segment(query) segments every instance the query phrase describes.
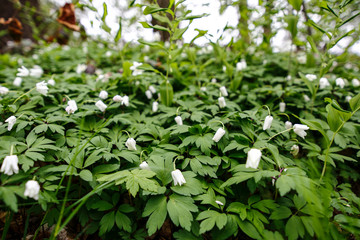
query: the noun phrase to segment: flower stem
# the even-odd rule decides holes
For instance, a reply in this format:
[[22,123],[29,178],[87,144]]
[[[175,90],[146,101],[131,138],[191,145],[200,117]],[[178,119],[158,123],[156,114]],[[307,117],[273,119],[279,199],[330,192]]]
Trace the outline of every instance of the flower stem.
[[122,132],[126,132],[129,138],[131,138],[131,136],[130,136],[129,132],[125,131],[127,130],[122,130]]
[[267,140],[267,142],[274,138],[275,137],[283,133],[293,130],[295,128],[289,128],[291,129],[287,129],[274,135]]
[[11,145],[10,152],[10,156],[14,154],[13,153],[14,145]]
[[34,90],[36,87],[33,88],[28,91],[29,92],[24,93],[17,98],[13,103],[14,104],[20,99],[27,94]]

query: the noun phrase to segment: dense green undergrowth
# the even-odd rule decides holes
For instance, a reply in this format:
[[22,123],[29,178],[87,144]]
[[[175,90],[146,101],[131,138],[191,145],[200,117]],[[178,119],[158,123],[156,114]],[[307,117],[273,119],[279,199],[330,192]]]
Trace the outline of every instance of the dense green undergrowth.
[[[359,116],[360,99],[358,82],[352,80],[360,77],[356,60],[348,70],[344,66],[344,59],[337,59],[339,65],[333,66],[325,76],[329,84],[319,86],[320,79],[317,64],[299,63],[295,54],[266,54],[260,49],[253,54],[239,56],[236,52],[213,44],[204,51],[187,45],[174,47],[170,72],[166,81],[166,55],[159,51],[138,46],[126,46],[118,52],[95,42],[68,48],[51,45],[35,51],[33,56],[5,55],[0,56],[0,85],[7,88],[0,97],[0,163],[9,155],[17,155],[19,171],[11,175],[1,173],[0,199],[2,200],[1,213],[5,213],[4,233],[14,238],[43,234],[42,225],[54,226],[53,237],[64,227],[68,234],[82,238],[99,236],[103,239],[156,239],[310,239],[358,239],[360,232],[359,223],[360,191],[359,179],[360,133]],[[24,76],[19,87],[12,84],[21,65],[29,69],[39,64],[44,72],[42,76]],[[33,179],[40,184],[39,196],[24,194],[26,182]],[[249,149],[261,150],[259,166],[247,167]],[[181,182],[179,175],[171,177],[175,168],[180,170],[186,183],[174,185],[174,179]],[[294,132],[295,124],[307,125],[309,129],[304,132]],[[11,116],[17,117],[14,126],[8,131],[9,123],[5,122]],[[265,131],[264,120],[269,114],[274,118]],[[16,220],[21,228],[17,233],[13,231],[12,220]],[[45,95],[44,88],[35,88],[42,80],[49,89]],[[223,136],[213,138],[219,128],[226,130]],[[220,108],[219,97],[223,97],[226,105]],[[229,96],[218,89],[224,85]],[[100,99],[107,108],[97,106]],[[174,119],[181,116],[182,126]],[[49,78],[55,80],[54,86],[48,83]],[[70,100],[76,101],[76,108],[70,104]],[[337,78],[345,79],[343,88],[341,82]],[[136,143],[129,141],[132,137]]]

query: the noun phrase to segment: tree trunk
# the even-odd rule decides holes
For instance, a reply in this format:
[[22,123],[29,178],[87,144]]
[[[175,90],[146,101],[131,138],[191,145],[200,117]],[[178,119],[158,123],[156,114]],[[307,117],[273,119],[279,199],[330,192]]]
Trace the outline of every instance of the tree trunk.
[[[154,32],[159,32],[159,33],[161,37],[161,41],[166,42],[164,41],[169,41],[170,35],[168,32],[159,30],[153,29]],[[157,0],[158,5],[162,8],[168,8],[170,1],[168,0]],[[164,27],[168,27],[167,24],[160,22],[154,18],[152,18],[152,22],[151,20],[152,25],[159,25]],[[166,14],[169,19],[172,20],[172,16],[168,13]]]

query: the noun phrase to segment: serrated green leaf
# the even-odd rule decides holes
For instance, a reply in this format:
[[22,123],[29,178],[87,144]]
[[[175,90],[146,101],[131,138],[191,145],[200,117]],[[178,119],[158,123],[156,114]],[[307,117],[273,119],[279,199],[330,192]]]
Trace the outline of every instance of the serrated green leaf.
[[206,210],[208,211],[204,211],[199,214],[196,220],[203,220],[200,225],[200,234],[204,233],[212,229],[216,225],[220,230],[226,225],[227,221],[227,215],[223,213],[221,213],[211,210]]
[[164,222],[166,218],[167,214],[167,206],[166,197],[164,196],[154,196],[148,200],[143,213],[143,217],[145,217],[150,216],[146,224],[148,231],[149,236],[153,234],[159,229],[160,229]]
[[188,231],[190,231],[191,227],[191,222],[193,221],[193,217],[191,212],[197,212],[198,210],[197,206],[194,204],[194,200],[190,197],[181,196],[176,194],[172,194],[169,198],[169,200],[167,204],[167,210],[172,221],[176,226],[180,226]]

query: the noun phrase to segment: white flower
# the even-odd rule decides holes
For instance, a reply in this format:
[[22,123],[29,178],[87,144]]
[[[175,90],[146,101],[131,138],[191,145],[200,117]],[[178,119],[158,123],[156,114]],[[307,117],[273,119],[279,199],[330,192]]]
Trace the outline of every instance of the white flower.
[[291,148],[290,154],[291,153],[295,158],[296,154],[297,156],[299,152],[299,146],[297,145],[293,145]]
[[55,80],[53,79],[49,79],[47,83],[53,86],[55,86]]
[[149,99],[153,98],[152,97],[152,94],[150,90],[146,90],[145,93],[146,97]]
[[174,182],[174,186],[178,185],[182,186],[181,185],[186,183],[186,181],[181,171],[177,169],[171,172],[171,174]]
[[285,123],[285,127],[287,130],[292,128],[292,123],[290,121],[286,121]]
[[207,90],[207,88],[206,87],[202,87],[201,86],[200,91],[206,92]]
[[[216,78],[212,78],[211,81],[211,83],[216,83],[217,81],[217,79]],[[225,70],[223,71],[226,71],[226,68],[224,65],[223,70],[224,68],[225,67]]]
[[17,174],[19,172],[18,161],[18,157],[15,155],[9,155],[11,156],[6,156],[4,160],[3,161],[0,171],[9,176],[15,174],[13,173]]
[[133,76],[135,76],[139,75],[143,73],[143,70],[137,69],[138,67],[142,65],[142,63],[134,62],[133,61],[133,66],[130,67],[130,70],[134,71],[132,73]]
[[33,199],[38,200],[39,196],[40,188],[40,186],[38,182],[34,180],[30,180],[26,183],[25,188],[24,196],[26,196]]
[[83,64],[78,64],[76,68],[76,73],[79,74],[83,73],[87,68],[87,65]]
[[304,139],[307,134],[305,131],[306,130],[310,129],[309,128],[307,125],[299,124],[295,124],[294,127],[294,132],[298,135]]
[[122,99],[122,100],[121,104],[127,106],[129,106],[129,98],[126,94]]
[[241,61],[236,64],[236,67],[237,71],[240,71],[246,68],[247,66],[247,64],[245,60],[243,58]]
[[262,155],[261,151],[258,149],[253,149],[255,148],[251,149],[250,149],[247,154],[246,168],[252,168],[257,169]]
[[68,103],[68,105],[65,110],[66,110],[67,113],[70,114],[74,113],[77,109],[78,110],[76,102],[73,100],[69,100]]
[[344,88],[345,84],[345,83],[344,79],[341,78],[337,78],[336,81],[336,85],[340,87],[340,88]]
[[286,103],[284,102],[280,102],[279,105],[279,111],[281,112],[285,112],[286,107]]
[[36,90],[40,93],[46,96],[49,88],[47,87],[47,83],[44,82],[46,81],[43,81],[36,84]]
[[220,109],[221,108],[227,107],[226,106],[225,98],[223,97],[219,97],[218,100]]
[[103,99],[107,99],[108,98],[108,94],[107,91],[102,90],[99,95],[100,98]]
[[360,81],[358,79],[354,79],[352,80],[352,84],[355,88],[356,87],[360,86]]
[[129,151],[130,150],[137,150],[136,147],[136,141],[132,138],[128,138],[125,144]]
[[25,77],[29,76],[30,72],[26,67],[22,66],[22,67],[17,69],[18,71],[18,73],[16,75],[19,77]]
[[34,77],[39,78],[41,77],[43,73],[43,69],[40,66],[36,65],[34,67],[30,69],[30,76]]
[[306,74],[305,76],[309,81],[313,81],[317,79],[317,76],[313,74]]
[[309,96],[305,94],[303,96],[305,102],[309,102],[310,100]]
[[8,123],[8,131],[10,131],[13,127],[16,122],[16,117],[14,116],[12,116],[10,117],[4,121]]
[[107,105],[106,105],[100,100],[95,103],[96,107],[98,107],[100,111],[105,112],[105,111],[107,107]]
[[263,126],[263,130],[265,130],[270,129],[273,119],[273,117],[269,115],[265,118],[265,120]]
[[330,84],[327,78],[323,77],[321,79],[320,77],[319,83],[320,89],[323,89],[329,86],[330,86]]
[[110,57],[112,54],[112,52],[111,51],[107,51],[105,54],[106,57]]
[[113,101],[116,102],[122,102],[123,98],[119,95],[115,95],[113,98]]
[[8,93],[9,91],[9,89],[5,87],[0,86],[0,95],[4,95]]
[[219,142],[221,138],[225,135],[226,131],[222,128],[218,128],[218,129],[215,134],[213,138],[211,139],[214,140],[215,142]]
[[228,93],[225,86],[223,86],[219,88],[220,91],[222,96],[226,96],[224,97],[228,96]]
[[149,89],[151,92],[151,93],[155,94],[156,92],[156,90],[154,86],[150,85],[149,88]]
[[144,161],[139,165],[140,169],[145,170],[150,170],[150,168],[147,162],[145,161]]
[[215,203],[217,203],[219,205],[223,206],[224,204],[220,201],[216,200]]
[[175,120],[178,126],[179,124],[179,126],[183,125],[183,122],[181,116],[177,116],[176,115]]
[[346,96],[345,100],[348,102],[351,102],[349,101],[353,98],[350,96]]
[[287,81],[290,81],[292,79],[291,75],[288,75],[286,78]]
[[152,106],[152,110],[153,112],[157,112],[158,108],[158,102],[156,101],[154,102],[153,102]]
[[21,86],[22,80],[22,78],[20,77],[16,77],[13,82],[14,87],[15,86],[19,86],[17,87]]

